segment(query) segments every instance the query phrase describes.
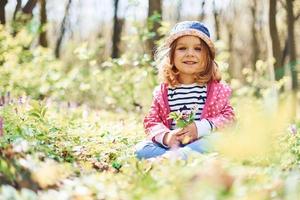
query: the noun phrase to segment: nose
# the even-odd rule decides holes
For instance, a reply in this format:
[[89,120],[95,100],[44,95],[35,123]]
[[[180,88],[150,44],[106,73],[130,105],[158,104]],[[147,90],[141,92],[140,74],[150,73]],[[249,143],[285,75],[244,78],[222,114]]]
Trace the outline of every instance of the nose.
[[187,49],[186,56],[194,56],[195,55],[195,51],[192,49]]

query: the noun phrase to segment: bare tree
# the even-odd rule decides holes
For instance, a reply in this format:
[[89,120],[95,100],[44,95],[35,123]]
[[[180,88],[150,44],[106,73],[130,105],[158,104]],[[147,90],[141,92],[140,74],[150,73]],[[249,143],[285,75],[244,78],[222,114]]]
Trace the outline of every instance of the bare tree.
[[228,46],[229,56],[230,54],[229,58],[228,63],[229,61],[229,74],[232,76],[230,77],[235,77],[234,59],[234,44],[233,37],[234,27],[233,23],[229,22],[227,22],[226,25],[228,33]]
[[217,11],[215,0],[213,2],[213,11],[215,23],[216,41],[217,40],[221,39],[220,38],[220,18],[218,10]]
[[112,56],[112,58],[116,58],[120,56],[120,45],[122,29],[124,24],[124,19],[119,19],[117,14],[118,12],[118,8],[119,0],[114,0],[114,18],[113,33]]
[[293,93],[292,98],[293,96],[292,109],[292,117],[296,118],[297,104],[297,96],[298,82],[297,77],[298,79],[298,74],[296,68],[296,46],[294,32],[294,25],[296,18],[294,15],[294,5],[293,7],[294,0],[286,0],[287,23],[288,39],[287,38],[288,43],[289,63],[290,71],[291,71],[292,85],[292,89]]
[[[151,22],[154,24],[151,24],[150,28],[150,32],[156,33],[154,34],[156,35],[152,38],[148,40],[148,47],[151,52],[152,57],[154,55],[155,41],[159,40],[160,38],[159,34],[158,33],[158,29],[160,26],[160,22],[157,20],[155,20]],[[162,1],[160,0],[149,0],[148,7],[148,19],[155,14],[160,14],[158,15],[162,16]]]
[[57,58],[61,57],[60,56],[60,51],[62,42],[66,29],[66,25],[70,10],[71,4],[72,4],[72,0],[68,0],[68,1],[67,5],[65,9],[65,13],[61,24],[60,33],[56,43],[55,52],[56,59]]
[[13,21],[17,20],[16,19],[17,14],[21,9],[22,4],[22,0],[17,0],[17,2],[13,15]]
[[288,48],[290,65],[292,80],[292,89],[295,91],[297,91],[298,86],[297,79],[296,60],[296,46],[294,32],[294,26],[295,20],[296,18],[294,17],[293,4],[294,0],[286,0],[287,21],[288,35]]
[[176,22],[180,21],[181,17],[182,2],[182,0],[178,0],[177,8],[176,15]]
[[0,3],[0,18],[1,24],[5,24],[6,23],[5,14],[5,7],[8,1],[6,0],[1,0]]
[[205,6],[205,0],[202,0],[201,5],[201,12],[198,18],[198,19],[201,23],[205,18],[205,14],[204,10]]
[[28,1],[25,5],[22,10],[22,12],[31,16],[33,15],[33,9],[34,9],[36,5],[38,0],[28,0]]
[[256,16],[257,4],[257,0],[253,0],[251,4],[251,8],[252,22],[251,30],[252,34],[252,42],[251,40],[252,46],[252,68],[254,72],[255,70],[256,61],[258,60],[259,56],[259,52],[260,52],[259,48],[257,35],[256,32],[257,32],[256,25]]
[[270,0],[269,3],[269,30],[271,38],[272,49],[273,57],[275,60],[274,69],[275,67],[275,78],[276,80],[280,80],[283,76],[284,72],[283,67],[281,64],[280,59],[282,57],[281,54],[280,42],[279,38],[278,31],[276,23],[276,12],[277,12],[276,8],[277,0]]
[[230,76],[230,77],[237,78],[241,75],[239,65],[236,64],[237,61],[234,58],[236,54],[235,48],[234,45],[234,33],[236,28],[234,22],[234,20],[237,16],[237,10],[233,2],[231,0],[228,6],[226,13],[224,12],[222,12],[222,17],[226,28],[227,36],[227,43],[229,56],[228,59],[228,63],[230,67],[228,68],[228,72]]
[[46,0],[40,0],[40,21],[41,25],[40,23],[41,31],[39,37],[39,44],[44,47],[47,47],[48,46],[47,35],[46,29],[47,19],[46,2]]

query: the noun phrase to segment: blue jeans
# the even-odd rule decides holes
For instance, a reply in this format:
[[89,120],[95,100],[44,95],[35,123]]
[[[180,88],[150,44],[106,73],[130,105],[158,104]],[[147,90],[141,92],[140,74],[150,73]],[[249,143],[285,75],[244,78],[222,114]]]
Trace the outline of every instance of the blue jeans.
[[[149,140],[144,140],[136,145],[136,149],[135,153],[137,158],[140,159],[147,159],[160,156],[169,151],[171,149],[166,148],[159,144],[153,142]],[[206,137],[197,140],[184,146],[179,147],[178,151],[179,150],[183,154],[186,159],[187,157],[188,152],[192,151],[200,153],[206,153],[210,151],[211,149],[210,140],[211,139]]]

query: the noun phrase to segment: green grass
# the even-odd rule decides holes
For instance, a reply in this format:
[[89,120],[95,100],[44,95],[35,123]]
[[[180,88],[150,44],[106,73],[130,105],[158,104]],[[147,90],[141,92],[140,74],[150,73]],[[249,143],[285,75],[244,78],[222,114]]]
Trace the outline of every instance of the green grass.
[[298,166],[299,160],[299,136],[286,134],[284,148],[292,151],[278,151],[273,154],[280,154],[280,159],[275,162],[269,161],[265,163],[249,161],[240,158],[236,160],[221,153],[201,154],[192,154],[188,161],[176,160],[138,161],[134,155],[134,145],[145,138],[142,123],[143,113],[125,112],[118,113],[104,110],[92,110],[85,107],[70,108],[66,106],[53,104],[46,106],[45,104],[30,100],[29,103],[8,105],[1,109],[1,114],[4,118],[5,135],[0,140],[1,144],[0,171],[1,177],[0,198],[5,199],[51,199],[55,196],[60,199],[211,199],[292,199],[299,195],[300,187],[299,179],[300,175]]

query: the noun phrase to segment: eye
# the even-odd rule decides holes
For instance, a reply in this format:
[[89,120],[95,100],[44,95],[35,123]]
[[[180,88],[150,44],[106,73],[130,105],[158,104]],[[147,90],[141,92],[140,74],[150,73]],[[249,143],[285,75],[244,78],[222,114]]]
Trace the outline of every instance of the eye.
[[186,47],[178,47],[177,50],[186,50]]
[[202,50],[201,47],[196,47],[195,50],[197,51],[201,51]]

